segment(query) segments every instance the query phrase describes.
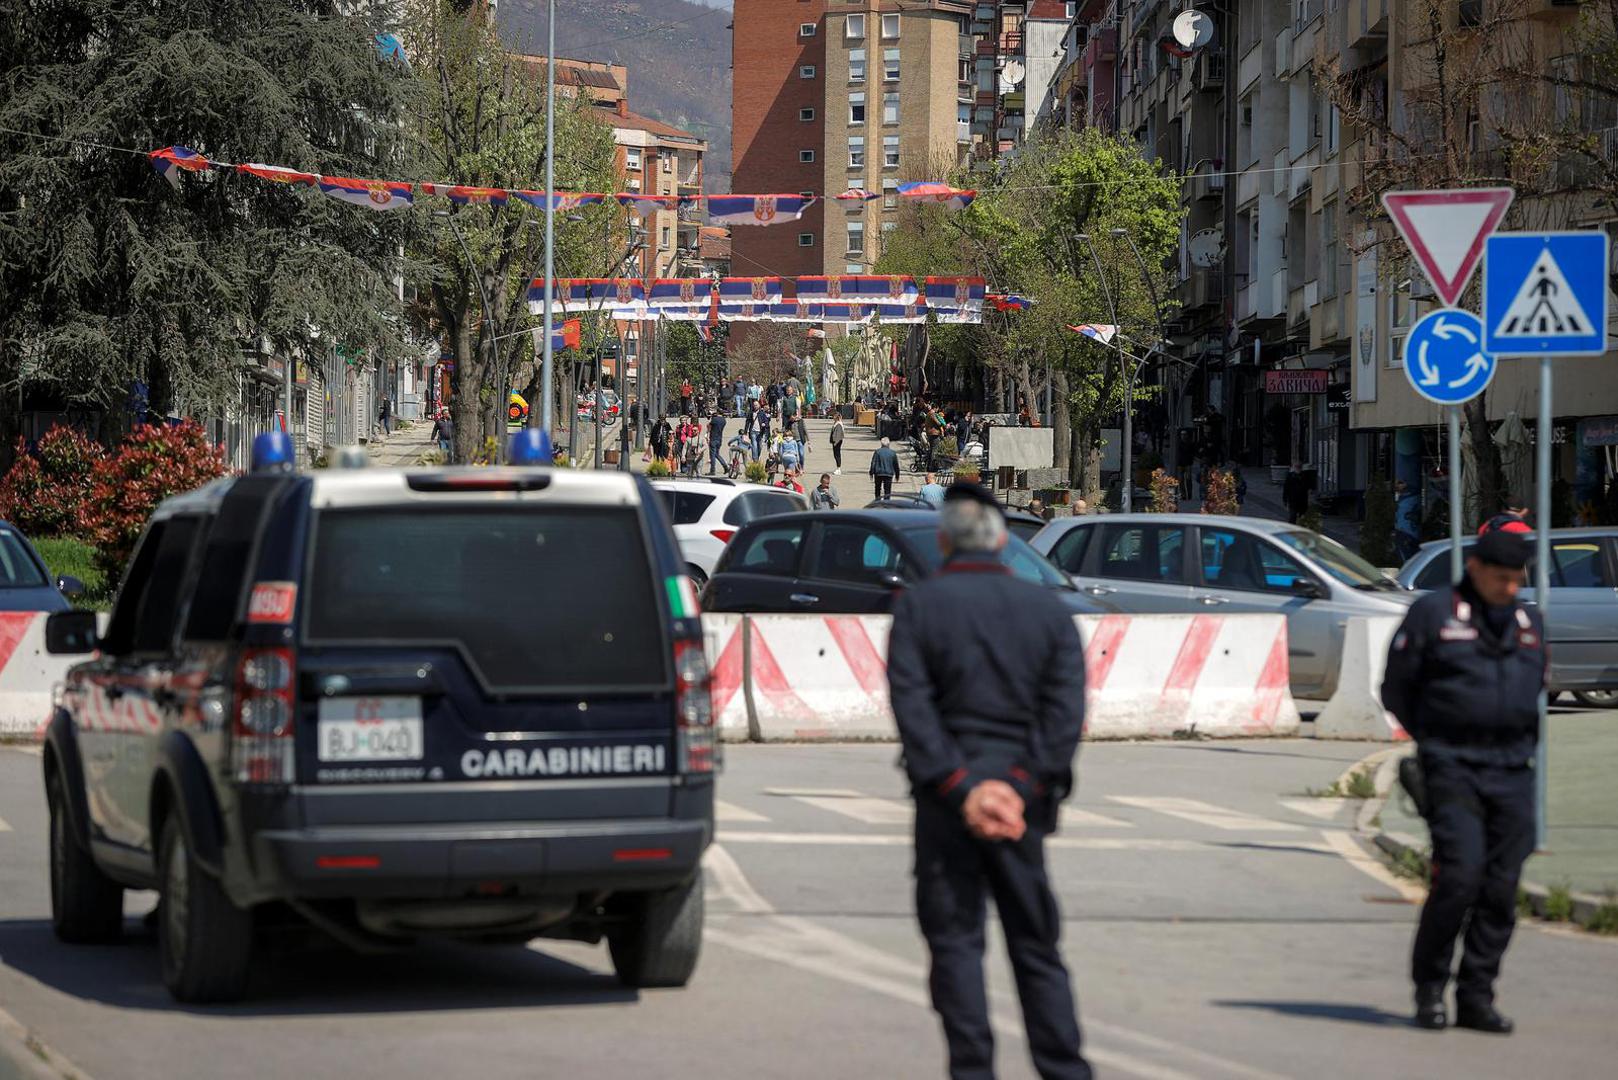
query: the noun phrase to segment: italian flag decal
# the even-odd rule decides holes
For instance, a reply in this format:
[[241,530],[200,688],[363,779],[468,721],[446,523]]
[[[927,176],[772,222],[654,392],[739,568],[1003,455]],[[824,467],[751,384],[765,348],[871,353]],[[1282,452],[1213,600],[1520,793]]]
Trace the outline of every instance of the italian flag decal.
[[694,585],[688,576],[679,575],[666,578],[665,583],[672,613],[677,618],[697,618],[700,614],[700,607]]

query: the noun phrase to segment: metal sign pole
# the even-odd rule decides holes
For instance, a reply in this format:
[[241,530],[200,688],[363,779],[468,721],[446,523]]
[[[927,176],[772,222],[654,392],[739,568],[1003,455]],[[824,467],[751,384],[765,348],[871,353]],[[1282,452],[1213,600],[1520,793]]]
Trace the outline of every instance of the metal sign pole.
[[[1550,602],[1551,459],[1553,441],[1552,420],[1552,360],[1548,355],[1540,358],[1538,414],[1536,440],[1535,598],[1542,617],[1548,621]],[[1536,850],[1546,850],[1547,834],[1548,753],[1548,693],[1542,689],[1539,697],[1538,735],[1535,764]]]
[[1459,584],[1463,574],[1462,526],[1463,496],[1460,431],[1460,406],[1452,404],[1447,409],[1449,470],[1450,525],[1452,584]]

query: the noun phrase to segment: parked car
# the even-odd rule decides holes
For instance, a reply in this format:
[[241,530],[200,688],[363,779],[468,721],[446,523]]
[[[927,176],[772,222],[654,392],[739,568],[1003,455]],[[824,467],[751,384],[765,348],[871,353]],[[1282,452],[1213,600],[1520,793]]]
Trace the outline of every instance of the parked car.
[[809,510],[809,502],[805,496],[789,490],[717,477],[669,477],[651,479],[650,484],[659,494],[669,515],[687,572],[698,591],[707,583],[722,552],[741,526],[760,518]]
[[[785,515],[744,525],[727,548],[702,594],[703,609],[718,612],[784,613],[880,613],[889,611],[896,593],[937,571],[944,561],[938,541],[938,515],[930,510],[844,510]],[[1117,610],[1103,601],[1083,596],[1050,562],[1013,534],[1002,556],[1014,575],[1059,591],[1064,602],[1077,614],[1100,614]]]
[[[1546,612],[1546,632],[1551,658],[1550,689],[1554,692],[1571,692],[1585,705],[1610,708],[1618,704],[1618,528],[1572,528],[1551,530],[1551,603]],[[1448,540],[1426,543],[1399,569],[1398,580],[1407,587],[1422,593],[1449,584],[1451,571]],[[1529,566],[1528,585],[1519,594],[1526,603],[1535,603],[1535,570]],[[1477,537],[1464,537],[1463,549],[1470,549]]]
[[[1005,514],[1008,527],[1012,534],[1029,542],[1046,524],[1043,518],[1021,509],[1007,508]],[[900,492],[866,504],[865,509],[874,510],[916,510],[931,511],[934,507],[923,501],[918,493]]]
[[1086,594],[1134,614],[1275,613],[1287,616],[1291,687],[1295,697],[1324,700],[1337,688],[1346,621],[1350,616],[1403,615],[1416,596],[1333,539],[1281,521],[1217,515],[1134,513],[1059,519],[1046,526],[1031,544],[1046,555]]
[[65,575],[52,580],[46,563],[23,533],[7,522],[0,520],[0,611],[33,611],[48,612],[67,611],[71,606],[68,597],[83,594],[84,586],[77,578]]

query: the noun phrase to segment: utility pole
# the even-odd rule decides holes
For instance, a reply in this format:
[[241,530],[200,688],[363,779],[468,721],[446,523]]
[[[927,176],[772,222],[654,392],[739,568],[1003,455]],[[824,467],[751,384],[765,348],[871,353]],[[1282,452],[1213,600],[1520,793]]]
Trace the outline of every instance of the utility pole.
[[[540,430],[548,436],[552,425],[553,371],[552,324],[553,316],[554,234],[555,195],[554,174],[555,129],[554,124],[555,94],[555,31],[556,9],[555,0],[548,0],[546,79],[545,154],[545,179],[546,195],[544,245],[544,281],[543,320],[545,328],[541,378],[541,399],[538,421]],[[530,407],[530,425],[534,423],[534,410]]]

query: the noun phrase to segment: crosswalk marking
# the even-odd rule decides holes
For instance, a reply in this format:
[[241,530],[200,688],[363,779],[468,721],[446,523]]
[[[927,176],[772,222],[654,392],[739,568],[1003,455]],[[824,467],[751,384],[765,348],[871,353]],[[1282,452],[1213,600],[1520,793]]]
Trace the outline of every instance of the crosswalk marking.
[[811,806],[832,812],[866,824],[879,825],[909,825],[914,817],[913,806],[906,800],[866,797],[826,797],[799,795],[796,800]]
[[[791,846],[906,847],[913,843],[912,836],[904,833],[811,833],[722,830],[715,839],[724,844],[767,844]],[[1056,849],[1096,851],[1163,851],[1186,852],[1207,851],[1228,852],[1230,846],[1226,842],[1180,838],[1081,837],[1058,835],[1046,840],[1047,846]],[[1332,848],[1324,843],[1290,841],[1283,843],[1250,842],[1240,845],[1245,848],[1270,849],[1284,853],[1303,851],[1332,852]]]
[[757,823],[769,821],[766,816],[722,800],[715,800],[715,814],[717,821],[734,823],[743,822]]
[[12,831],[11,826],[2,818],[0,818],[0,832]]
[[1229,831],[1304,831],[1304,827],[1240,812],[1198,800],[1175,797],[1149,797],[1107,796],[1110,800],[1120,804],[1161,813],[1195,823]]
[[1331,820],[1337,817],[1346,800],[1330,798],[1306,798],[1304,799],[1280,799],[1280,805],[1294,812],[1324,820]]
[[1124,828],[1134,828],[1134,823],[1071,806],[1064,806],[1061,811],[1061,825],[1065,828],[1119,827]]

